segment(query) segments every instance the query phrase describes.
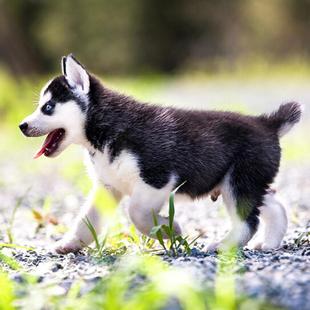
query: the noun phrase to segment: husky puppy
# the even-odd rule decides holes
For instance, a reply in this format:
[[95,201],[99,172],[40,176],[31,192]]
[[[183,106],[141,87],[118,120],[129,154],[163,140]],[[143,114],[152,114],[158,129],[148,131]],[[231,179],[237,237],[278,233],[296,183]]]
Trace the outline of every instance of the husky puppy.
[[[213,111],[190,111],[141,103],[134,99],[107,88],[71,55],[62,58],[62,75],[56,77],[47,83],[41,92],[37,109],[20,124],[21,131],[28,137],[48,136],[36,156],[56,157],[71,144],[79,144],[86,149],[94,178],[109,190],[116,199],[130,194],[129,216],[139,231],[149,236],[153,223],[153,213],[157,214],[159,224],[168,224],[168,219],[158,214],[169,196],[170,192],[180,184],[185,182],[178,192],[194,199],[212,193],[217,197],[220,192],[232,221],[232,229],[223,240],[209,245],[210,251],[226,245],[245,246],[257,231],[260,216],[265,223],[264,238],[260,247],[267,249],[279,247],[287,228],[287,219],[285,210],[275,197],[275,193],[269,189],[278,171],[281,154],[279,139],[285,134],[300,120],[301,112],[299,104],[292,102],[281,105],[278,110],[269,115],[247,116],[236,113]],[[90,202],[82,211],[73,228],[56,246],[56,252],[61,253],[75,252],[93,241],[91,234],[83,220],[87,216],[99,233],[100,227],[99,215]],[[177,233],[182,233],[179,225],[175,221],[174,225]]]

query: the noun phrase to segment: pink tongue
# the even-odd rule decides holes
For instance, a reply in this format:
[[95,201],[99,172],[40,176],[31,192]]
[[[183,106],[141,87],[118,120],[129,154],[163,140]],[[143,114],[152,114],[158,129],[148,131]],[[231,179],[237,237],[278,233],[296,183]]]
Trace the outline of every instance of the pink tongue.
[[45,147],[43,147],[35,154],[34,159],[40,158],[39,157],[44,154],[45,150]]
[[52,140],[53,135],[57,132],[57,130],[53,130],[55,131],[50,132],[47,136],[40,150],[35,154],[34,159],[37,159],[38,158],[45,153],[46,148],[48,145]]

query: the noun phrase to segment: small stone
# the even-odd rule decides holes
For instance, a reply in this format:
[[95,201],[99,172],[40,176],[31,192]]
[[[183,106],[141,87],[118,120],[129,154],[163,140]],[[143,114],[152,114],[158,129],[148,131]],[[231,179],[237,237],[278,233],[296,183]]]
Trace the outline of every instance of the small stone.
[[194,249],[191,249],[191,255],[194,256],[199,256],[201,252],[196,248],[192,248]]
[[23,276],[21,274],[17,273],[18,274],[14,274],[10,277],[11,279],[12,280],[17,283],[21,284],[25,282],[25,280]]
[[271,260],[272,262],[276,262],[279,261],[279,257],[280,256],[276,255],[272,257]]
[[51,269],[52,272],[56,272],[61,269],[63,269],[63,267],[60,263],[56,263]]
[[291,256],[287,254],[283,254],[282,256],[281,254],[281,259],[290,259],[291,257]]
[[67,291],[65,292],[68,292],[72,285],[72,280],[63,280],[60,285],[61,286]]
[[42,283],[44,280],[44,276],[39,276],[37,279],[37,283]]
[[68,259],[74,259],[75,258],[75,254],[73,253],[69,253],[66,255]]

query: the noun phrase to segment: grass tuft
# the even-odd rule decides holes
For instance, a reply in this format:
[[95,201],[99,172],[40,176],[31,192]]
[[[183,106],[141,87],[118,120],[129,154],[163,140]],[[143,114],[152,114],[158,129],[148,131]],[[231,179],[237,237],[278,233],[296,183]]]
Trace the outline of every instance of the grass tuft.
[[108,234],[107,233],[101,241],[94,226],[92,224],[88,217],[86,217],[83,221],[89,230],[92,236],[95,243],[95,248],[93,249],[88,247],[88,249],[90,249],[93,254],[99,257],[102,257],[106,245],[107,237]]
[[14,241],[13,232],[14,223],[17,210],[20,208],[24,200],[27,196],[31,188],[30,187],[25,191],[26,192],[17,199],[15,204],[10,218],[8,224],[6,231],[9,242],[11,245]]
[[[156,215],[153,210],[153,218],[154,226],[150,233],[153,237],[154,235],[158,241],[167,255],[175,257],[181,255],[191,255],[191,245],[193,245],[202,234],[198,235],[197,237],[190,241],[188,241],[189,236],[183,237],[177,234],[174,228],[175,207],[175,203],[174,201],[176,192],[180,189],[179,188],[185,184],[184,182],[176,188],[170,193],[169,202],[169,208],[168,225],[163,224],[159,224]],[[164,240],[164,236],[168,236],[168,245],[166,245]]]

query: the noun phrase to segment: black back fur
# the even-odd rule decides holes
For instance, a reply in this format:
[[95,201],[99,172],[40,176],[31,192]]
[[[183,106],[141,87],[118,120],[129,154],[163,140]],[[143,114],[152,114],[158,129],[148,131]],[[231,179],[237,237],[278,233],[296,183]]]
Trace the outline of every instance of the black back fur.
[[[271,118],[246,116],[237,113],[208,111],[189,111],[146,104],[141,104],[132,98],[103,87],[97,79],[91,76],[91,88],[89,94],[90,105],[87,111],[86,134],[88,139],[96,149],[101,150],[107,143],[111,151],[111,161],[124,149],[131,151],[138,157],[143,179],[150,185],[159,188],[165,185],[173,172],[179,177],[179,182],[188,181],[179,190],[195,197],[205,194],[215,187],[232,167],[240,165],[244,166],[243,171],[264,179],[263,183],[271,184],[278,169],[280,157],[280,151],[278,133],[278,123],[273,126],[276,113],[272,114]],[[299,106],[294,103],[289,103],[281,107],[280,111],[285,107]],[[287,121],[287,115],[282,119],[282,124]],[[276,123],[281,122],[277,118]]]

